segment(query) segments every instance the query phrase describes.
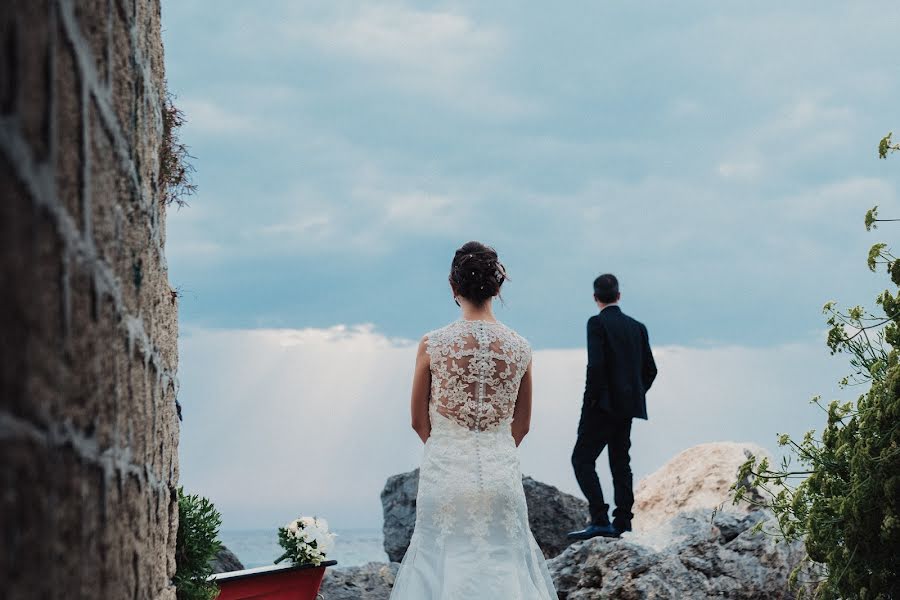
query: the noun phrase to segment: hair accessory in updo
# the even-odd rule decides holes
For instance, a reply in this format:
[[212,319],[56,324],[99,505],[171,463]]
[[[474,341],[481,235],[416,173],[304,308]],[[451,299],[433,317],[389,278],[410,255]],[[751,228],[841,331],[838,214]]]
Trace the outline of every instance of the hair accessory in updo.
[[507,278],[505,269],[499,261],[496,251],[492,248],[476,241],[466,243],[456,251],[451,267],[450,279],[456,294],[478,305],[499,294],[500,288]]

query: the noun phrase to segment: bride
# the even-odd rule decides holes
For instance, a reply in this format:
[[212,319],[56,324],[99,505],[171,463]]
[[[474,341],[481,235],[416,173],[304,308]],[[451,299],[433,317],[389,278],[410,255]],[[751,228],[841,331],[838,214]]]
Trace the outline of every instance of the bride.
[[526,340],[493,317],[492,298],[498,295],[507,274],[493,249],[478,242],[468,242],[455,252],[449,279],[454,298],[461,309],[461,319],[427,334],[419,345],[412,387],[412,426],[425,444],[418,489],[415,529],[391,593],[391,600],[553,600],[557,598],[544,558],[530,531],[517,449],[529,428],[532,401],[531,350]]

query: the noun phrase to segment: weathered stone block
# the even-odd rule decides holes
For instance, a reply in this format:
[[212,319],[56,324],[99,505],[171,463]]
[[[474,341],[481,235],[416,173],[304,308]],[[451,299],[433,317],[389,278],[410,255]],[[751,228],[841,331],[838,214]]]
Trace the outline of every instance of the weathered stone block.
[[109,264],[113,264],[122,256],[122,233],[124,214],[120,206],[120,200],[130,201],[126,179],[116,153],[112,136],[102,122],[95,99],[90,104],[89,112],[91,152],[90,184],[88,198],[92,215],[92,238],[100,256]]
[[108,52],[109,48],[110,26],[111,0],[79,0],[74,3],[75,15],[82,35],[90,47],[98,79],[104,83],[108,81],[109,72]]
[[94,422],[98,415],[109,414],[111,406],[104,406],[102,396],[96,393],[95,386],[105,379],[105,374],[98,373],[97,354],[104,340],[109,339],[110,332],[103,330],[98,318],[92,274],[85,263],[71,256],[67,261],[69,320],[68,334],[64,340],[66,351],[66,376],[62,383],[59,403],[54,412],[54,418],[69,423],[79,431],[92,436],[96,433]]
[[99,338],[99,343],[96,348],[93,364],[95,383],[93,391],[96,397],[92,404],[99,407],[103,412],[98,414],[94,420],[94,429],[98,448],[104,451],[122,444],[117,416],[122,409],[122,398],[125,388],[123,374],[127,361],[121,332],[121,320],[112,297],[107,294],[101,294],[97,300],[98,306],[98,326],[107,334]]
[[[54,448],[24,437],[0,440],[0,450],[4,456],[2,510],[5,531],[9,531],[8,525],[15,524],[15,535],[5,537],[7,545],[0,555],[0,578],[4,583],[4,596],[11,598],[60,598],[63,591],[69,597],[112,597],[100,594],[105,581],[116,574],[104,568],[99,558],[101,547],[96,534],[101,528],[103,487],[103,474],[101,469],[80,459],[72,447]],[[34,577],[34,565],[52,565],[54,568],[42,569],[41,577]]]
[[49,423],[50,408],[57,403],[57,391],[62,369],[60,362],[62,350],[58,340],[63,333],[62,260],[62,245],[51,216],[46,210],[34,207],[22,182],[15,175],[9,162],[0,157],[0,178],[3,182],[0,206],[0,255],[7,258],[0,263],[0,338],[0,407],[17,417],[26,419],[45,429]]
[[17,71],[19,62],[19,54],[21,50],[18,38],[19,32],[14,18],[0,16],[0,46],[3,50],[3,56],[0,62],[0,114],[5,115],[12,114],[16,107],[19,83]]
[[83,211],[83,175],[84,155],[83,140],[84,132],[82,114],[82,82],[75,56],[75,49],[60,26],[57,37],[54,91],[55,95],[55,126],[57,134],[55,155],[56,163],[56,192],[78,229],[83,229],[84,218]]
[[120,281],[120,288],[125,308],[129,314],[137,316],[142,308],[142,297],[145,279],[149,271],[156,267],[150,259],[150,252],[149,248],[151,241],[144,211],[135,203],[128,206],[123,206],[123,212],[122,251],[114,266],[114,270]]
[[14,70],[18,77],[14,85],[19,91],[17,106],[22,122],[23,129],[30,141],[34,159],[40,161],[46,159],[49,154],[50,142],[49,88],[51,84],[50,77],[50,66],[52,58],[50,52],[51,25],[55,9],[48,0],[12,0],[4,12],[9,20],[15,19],[17,32],[16,39],[18,64]]
[[136,14],[135,19],[138,25],[138,35],[139,51],[149,68],[151,74],[153,87],[158,90],[164,90],[163,47],[161,36],[161,4],[157,2],[140,2],[136,2]]
[[112,11],[111,22],[111,43],[110,52],[111,72],[110,76],[113,98],[113,106],[122,132],[129,144],[133,143],[136,70],[137,66],[132,48],[130,26],[126,15],[121,9]]

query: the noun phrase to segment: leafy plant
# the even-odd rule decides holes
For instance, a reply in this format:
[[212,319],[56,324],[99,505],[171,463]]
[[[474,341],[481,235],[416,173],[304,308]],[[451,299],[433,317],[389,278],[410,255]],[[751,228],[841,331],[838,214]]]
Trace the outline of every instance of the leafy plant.
[[[877,314],[858,305],[842,312],[833,301],[823,307],[829,327],[827,345],[833,354],[847,354],[852,372],[840,381],[841,386],[869,387],[853,402],[823,404],[818,396],[812,400],[828,415],[821,436],[810,430],[799,440],[780,434],[778,443],[790,452],[778,468],[770,465],[767,459],[750,458],[741,468],[735,486],[735,501],[746,500],[770,508],[776,516],[780,536],[789,540],[804,539],[809,559],[820,564],[821,577],[813,588],[815,596],[824,600],[888,600],[900,593],[898,570],[900,551],[900,263],[885,243],[877,243],[869,252],[867,263],[871,271],[885,269],[892,285],[876,298]],[[887,135],[878,147],[881,159],[900,148]],[[864,217],[867,231],[877,227],[877,223],[898,219],[879,219],[876,206]],[[763,492],[762,499],[747,497],[753,487]],[[792,574],[792,583],[797,584],[800,567]]]
[[892,132],[890,132],[879,142],[879,158],[886,159],[889,153],[900,151],[900,144],[892,142]]
[[221,542],[217,539],[222,517],[209,500],[198,495],[187,495],[180,486],[178,490],[179,524],[176,541],[176,574],[173,581],[176,587],[178,600],[214,600],[218,594],[218,586],[207,579],[212,573],[211,560],[221,548]]

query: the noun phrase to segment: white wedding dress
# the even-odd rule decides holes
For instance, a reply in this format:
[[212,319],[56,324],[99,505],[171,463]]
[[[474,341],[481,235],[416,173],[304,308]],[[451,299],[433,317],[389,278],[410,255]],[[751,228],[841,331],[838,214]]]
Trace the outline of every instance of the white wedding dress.
[[415,529],[394,584],[391,600],[557,600],[556,594],[545,560],[530,531],[517,449],[510,429],[520,382],[532,355],[529,344],[508,326],[493,322],[460,320],[427,335],[426,346],[430,358],[432,382],[429,409],[432,432],[425,445],[419,480]]

